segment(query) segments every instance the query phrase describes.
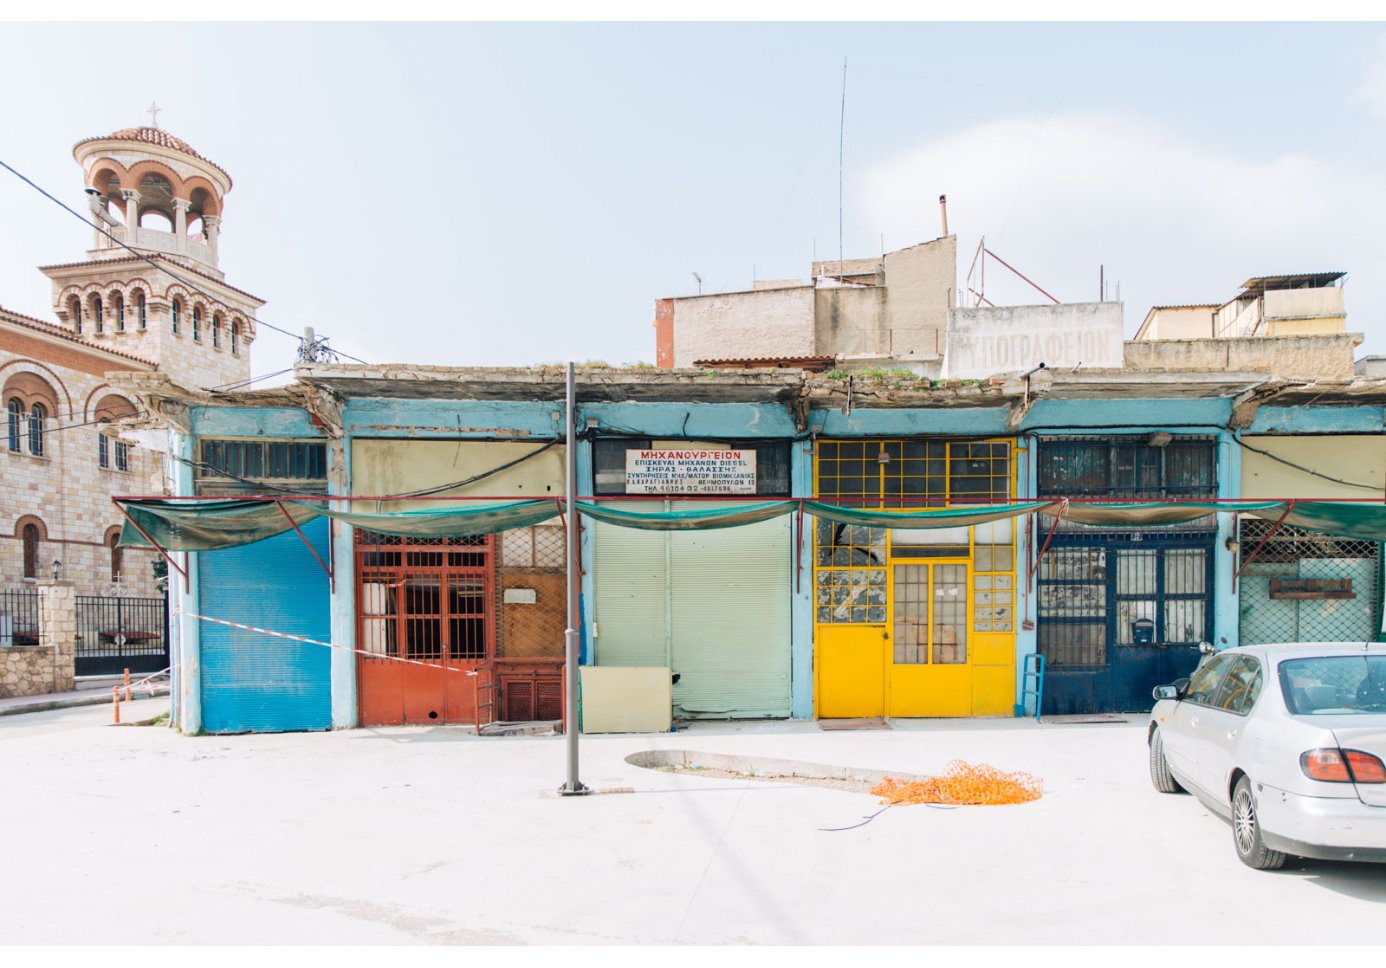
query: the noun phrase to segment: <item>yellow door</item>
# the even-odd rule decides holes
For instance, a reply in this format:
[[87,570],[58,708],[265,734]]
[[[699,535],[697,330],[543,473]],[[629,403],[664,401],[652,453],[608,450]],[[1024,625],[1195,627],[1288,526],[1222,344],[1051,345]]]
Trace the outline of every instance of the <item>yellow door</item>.
[[893,646],[888,672],[889,715],[896,717],[966,717],[972,715],[972,651],[969,641],[969,570],[966,560],[896,564],[892,568],[892,610]]
[[817,714],[819,718],[853,718],[882,716],[885,712],[885,673],[889,644],[889,631],[886,625],[858,624],[818,625],[815,646],[819,695]]

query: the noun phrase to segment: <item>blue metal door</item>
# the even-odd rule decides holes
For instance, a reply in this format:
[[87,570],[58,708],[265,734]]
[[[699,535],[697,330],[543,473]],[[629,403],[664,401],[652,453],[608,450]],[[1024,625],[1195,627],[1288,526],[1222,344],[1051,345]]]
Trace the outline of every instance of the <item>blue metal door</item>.
[[1046,658],[1044,714],[1083,714],[1149,710],[1153,687],[1190,674],[1198,663],[1198,643],[1211,637],[1213,548],[1210,534],[1154,535],[1128,533],[1104,536],[1072,534],[1057,537],[1040,562],[1038,588],[1038,649]]
[[[204,731],[216,733],[322,730],[331,728],[330,649],[205,621],[200,622],[202,723]],[[297,533],[291,531],[239,548],[203,553],[199,556],[200,608],[205,616],[324,641],[330,640],[330,587],[327,575]],[[303,532],[324,561],[329,560],[328,521],[319,518],[303,526]]]

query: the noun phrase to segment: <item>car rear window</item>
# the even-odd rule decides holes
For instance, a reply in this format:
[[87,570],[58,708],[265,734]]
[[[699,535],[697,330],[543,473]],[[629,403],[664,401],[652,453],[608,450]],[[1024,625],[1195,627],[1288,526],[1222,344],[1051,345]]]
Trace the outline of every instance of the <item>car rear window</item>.
[[1282,661],[1279,666],[1279,677],[1287,708],[1294,715],[1328,715],[1386,713],[1386,655],[1364,655],[1303,658]]

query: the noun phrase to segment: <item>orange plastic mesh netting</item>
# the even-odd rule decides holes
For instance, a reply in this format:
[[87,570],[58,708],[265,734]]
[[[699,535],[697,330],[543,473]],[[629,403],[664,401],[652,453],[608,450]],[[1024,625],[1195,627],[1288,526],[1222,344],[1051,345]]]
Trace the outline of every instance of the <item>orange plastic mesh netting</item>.
[[869,792],[883,798],[882,802],[890,805],[917,804],[989,805],[1014,804],[1034,801],[1042,796],[1043,780],[1025,772],[1008,773],[984,764],[973,765],[961,760],[953,760],[942,775],[920,781],[906,782],[886,777]]

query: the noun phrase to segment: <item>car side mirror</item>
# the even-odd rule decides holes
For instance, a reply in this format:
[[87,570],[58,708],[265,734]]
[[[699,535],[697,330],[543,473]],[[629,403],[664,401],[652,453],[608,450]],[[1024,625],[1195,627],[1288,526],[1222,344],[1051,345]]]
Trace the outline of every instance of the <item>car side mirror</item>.
[[1155,687],[1152,692],[1152,695],[1155,700],[1178,700],[1180,697],[1180,691],[1178,687],[1174,685],[1161,685]]
[[1207,656],[1214,654],[1217,650],[1211,642],[1205,641],[1201,641],[1198,646],[1200,654]]

